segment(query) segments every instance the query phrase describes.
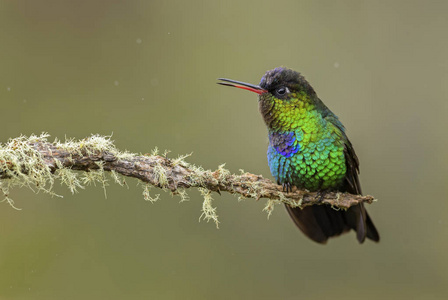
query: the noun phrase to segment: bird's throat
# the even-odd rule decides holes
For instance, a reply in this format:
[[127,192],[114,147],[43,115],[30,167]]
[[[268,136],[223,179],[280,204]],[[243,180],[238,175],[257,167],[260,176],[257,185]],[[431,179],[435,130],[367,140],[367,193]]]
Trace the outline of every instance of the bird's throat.
[[262,116],[269,131],[282,132],[288,132],[301,130],[305,132],[314,133],[318,132],[318,127],[322,125],[322,118],[315,106],[305,94],[294,94],[288,101],[277,99],[271,94],[265,94],[259,96],[259,109]]

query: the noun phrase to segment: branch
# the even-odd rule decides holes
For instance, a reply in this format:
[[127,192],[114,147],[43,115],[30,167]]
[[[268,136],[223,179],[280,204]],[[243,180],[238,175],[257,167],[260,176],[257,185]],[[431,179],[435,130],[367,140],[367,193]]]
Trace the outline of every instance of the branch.
[[[55,179],[59,179],[68,186],[72,193],[90,183],[101,182],[105,188],[106,180],[104,171],[110,171],[113,179],[120,184],[124,184],[116,174],[139,179],[144,184],[144,195],[146,200],[155,201],[159,197],[151,198],[148,184],[169,191],[185,200],[187,196],[184,189],[199,188],[205,199],[203,207],[203,215],[207,220],[212,219],[217,222],[216,210],[211,205],[211,192],[237,194],[244,198],[253,198],[257,200],[264,198],[270,199],[265,209],[270,213],[276,203],[284,203],[294,206],[302,207],[325,204],[338,208],[346,209],[362,202],[372,203],[375,199],[371,196],[364,196],[345,193],[331,192],[320,195],[315,192],[294,188],[292,192],[283,192],[283,188],[270,180],[250,173],[232,174],[221,165],[216,171],[206,170],[188,163],[184,159],[189,155],[171,159],[165,155],[161,156],[155,151],[151,154],[140,155],[119,151],[110,139],[96,135],[79,141],[69,140],[63,143],[56,140],[52,143],[47,141],[48,135],[42,134],[41,136],[21,137],[9,140],[6,144],[0,146],[0,187],[4,193],[7,201],[13,206],[13,202],[9,197],[9,187],[16,185],[25,186],[54,194],[52,190]],[[82,175],[72,170],[83,171]]]

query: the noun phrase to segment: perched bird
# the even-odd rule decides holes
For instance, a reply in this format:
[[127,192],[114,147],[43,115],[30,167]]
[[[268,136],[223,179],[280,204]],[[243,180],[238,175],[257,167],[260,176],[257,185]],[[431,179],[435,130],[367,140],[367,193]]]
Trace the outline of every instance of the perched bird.
[[[280,67],[266,72],[258,86],[229,79],[221,78],[219,84],[252,91],[259,95],[259,109],[268,130],[269,144],[267,153],[268,163],[272,174],[278,182],[287,190],[294,186],[312,191],[333,191],[348,192],[354,194],[361,194],[361,189],[358,177],[359,169],[359,162],[352,145],[346,135],[344,127],[338,118],[318,97],[315,91],[300,73],[286,68]],[[379,234],[362,203],[345,210],[336,210],[327,205],[316,205],[303,208],[296,208],[286,205],[286,209],[296,225],[308,237],[318,243],[326,243],[329,238],[347,232],[351,229],[355,230],[358,242],[363,243],[366,237],[374,241],[379,241]]]

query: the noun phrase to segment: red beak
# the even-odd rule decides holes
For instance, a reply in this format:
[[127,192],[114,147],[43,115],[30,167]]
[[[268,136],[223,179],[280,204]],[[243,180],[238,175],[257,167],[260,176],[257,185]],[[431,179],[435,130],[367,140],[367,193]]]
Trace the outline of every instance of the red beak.
[[217,79],[225,82],[218,82],[218,84],[226,86],[229,86],[247,90],[249,91],[254,92],[260,95],[267,92],[267,91],[256,85],[251,84],[234,80],[222,78]]

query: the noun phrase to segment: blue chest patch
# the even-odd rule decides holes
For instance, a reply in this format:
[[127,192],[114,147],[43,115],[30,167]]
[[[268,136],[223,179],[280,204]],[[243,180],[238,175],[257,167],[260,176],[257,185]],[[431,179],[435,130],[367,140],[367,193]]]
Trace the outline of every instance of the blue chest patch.
[[269,135],[270,144],[278,153],[287,158],[291,157],[301,149],[299,142],[296,138],[295,132],[287,132],[283,133],[275,132],[271,132]]

